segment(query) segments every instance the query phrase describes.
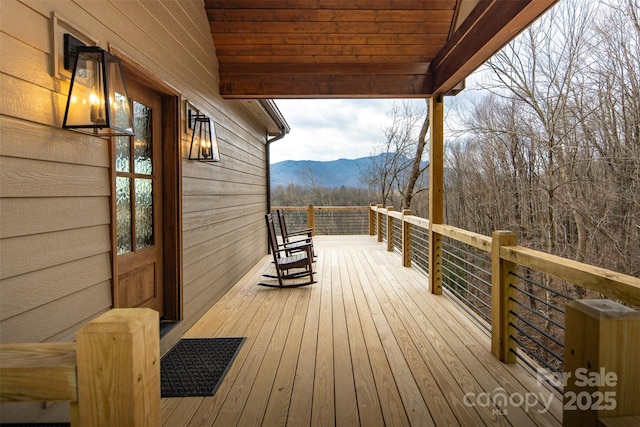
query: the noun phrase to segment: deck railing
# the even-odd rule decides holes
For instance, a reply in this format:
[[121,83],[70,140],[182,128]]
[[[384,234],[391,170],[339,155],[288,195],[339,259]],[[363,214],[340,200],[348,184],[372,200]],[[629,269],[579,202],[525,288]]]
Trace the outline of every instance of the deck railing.
[[[429,278],[431,291],[438,295],[443,289],[491,335],[492,353],[503,362],[513,363],[519,360],[533,371],[538,380],[544,380],[565,396],[564,424],[569,425],[586,425],[597,418],[640,415],[640,410],[632,401],[640,395],[640,369],[635,368],[640,350],[640,312],[634,309],[640,306],[640,279],[630,276],[519,246],[514,232],[496,231],[490,237],[442,224],[431,224],[428,220],[414,216],[408,211],[399,212],[390,207],[370,205],[370,231],[378,235],[378,241],[386,243],[388,251],[399,251],[404,266],[415,266]],[[624,379],[618,376],[615,386],[599,383],[585,388],[575,376],[593,371],[624,372]],[[608,406],[597,405],[598,398],[617,394],[624,399]],[[579,400],[576,412],[571,410],[571,396]]]
[[305,228],[314,228],[314,235],[364,235],[369,234],[369,206],[319,206],[309,205],[305,207],[293,206],[281,206],[273,207],[272,210],[282,209],[286,212],[287,226],[290,230]]

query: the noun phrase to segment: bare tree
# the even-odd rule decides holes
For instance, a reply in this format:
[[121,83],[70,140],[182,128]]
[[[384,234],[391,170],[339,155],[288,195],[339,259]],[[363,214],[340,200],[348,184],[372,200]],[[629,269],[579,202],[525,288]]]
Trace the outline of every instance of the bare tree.
[[402,194],[402,209],[409,209],[414,195],[417,192],[423,191],[425,187],[416,190],[416,184],[420,176],[429,166],[422,167],[422,159],[427,140],[427,135],[430,124],[430,119],[427,99],[427,109],[424,115],[423,122],[415,144],[416,148],[411,167],[405,188]]
[[446,208],[448,220],[460,226],[485,233],[498,228],[510,228],[520,231],[521,243],[557,254],[636,275],[640,274],[640,128],[640,33],[638,0],[587,2],[563,1],[534,26],[526,31],[493,58],[487,68],[493,78],[484,86],[490,91],[467,113],[466,133],[449,152]]
[[[423,190],[416,187],[420,175],[425,169],[421,164],[425,143],[425,139],[428,129],[428,114],[414,103],[407,101],[393,103],[392,110],[388,113],[392,123],[383,130],[385,138],[384,142],[375,148],[372,154],[370,163],[361,170],[361,180],[376,194],[383,205],[391,205],[408,207],[414,194]],[[421,124],[420,132],[416,135],[417,129]]]

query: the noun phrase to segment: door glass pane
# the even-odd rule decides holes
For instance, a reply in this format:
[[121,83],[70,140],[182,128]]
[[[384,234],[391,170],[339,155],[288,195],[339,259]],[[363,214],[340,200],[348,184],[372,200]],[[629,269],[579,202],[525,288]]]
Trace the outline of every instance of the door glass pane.
[[115,137],[116,149],[115,161],[116,171],[121,172],[130,172],[130,136],[119,136]]
[[140,249],[154,244],[153,221],[153,181],[150,179],[135,178],[135,218],[136,240],[136,249]]
[[135,173],[144,174],[152,174],[152,124],[151,109],[143,104],[133,100],[133,120],[135,136],[134,139],[134,153]]
[[122,177],[116,177],[116,188],[117,230],[117,253],[118,255],[131,252],[132,248],[131,211],[131,199],[130,178]]

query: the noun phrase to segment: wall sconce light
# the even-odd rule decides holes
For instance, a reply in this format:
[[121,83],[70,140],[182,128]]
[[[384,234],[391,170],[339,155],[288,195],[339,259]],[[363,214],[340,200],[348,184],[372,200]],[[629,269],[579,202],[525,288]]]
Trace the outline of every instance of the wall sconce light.
[[189,155],[189,160],[195,160],[203,162],[221,162],[218,141],[215,132],[215,128],[212,128],[210,119],[205,115],[196,113],[189,109],[188,114],[189,125],[193,130]]
[[72,63],[72,74],[69,93],[63,123],[63,128],[98,136],[117,136],[134,135],[129,100],[120,61],[114,56],[97,46],[86,46],[80,41],[69,34],[65,34],[65,67]]

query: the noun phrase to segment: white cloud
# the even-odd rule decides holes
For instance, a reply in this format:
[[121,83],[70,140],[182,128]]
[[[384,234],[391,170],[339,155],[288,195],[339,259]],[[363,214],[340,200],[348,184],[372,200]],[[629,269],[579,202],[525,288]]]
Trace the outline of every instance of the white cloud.
[[[352,159],[372,155],[375,147],[384,141],[384,129],[390,125],[389,113],[394,103],[402,102],[402,99],[320,99],[316,100],[276,100],[276,104],[291,127],[291,132],[281,140],[270,145],[272,163],[288,160],[312,160],[327,161],[342,158]],[[455,97],[447,97],[445,103],[445,136],[454,137],[460,133],[461,123],[459,115],[480,96],[477,89],[477,78],[473,77],[468,80],[467,89]],[[421,99],[408,100],[423,108],[425,100]]]
[[325,161],[343,158],[356,158],[371,155],[374,146],[383,140],[383,130],[389,121],[387,114],[395,100],[381,99],[322,99],[320,100],[277,100],[276,103],[290,126],[292,131],[283,139],[271,145],[271,161],[274,163],[285,160],[318,160]]

